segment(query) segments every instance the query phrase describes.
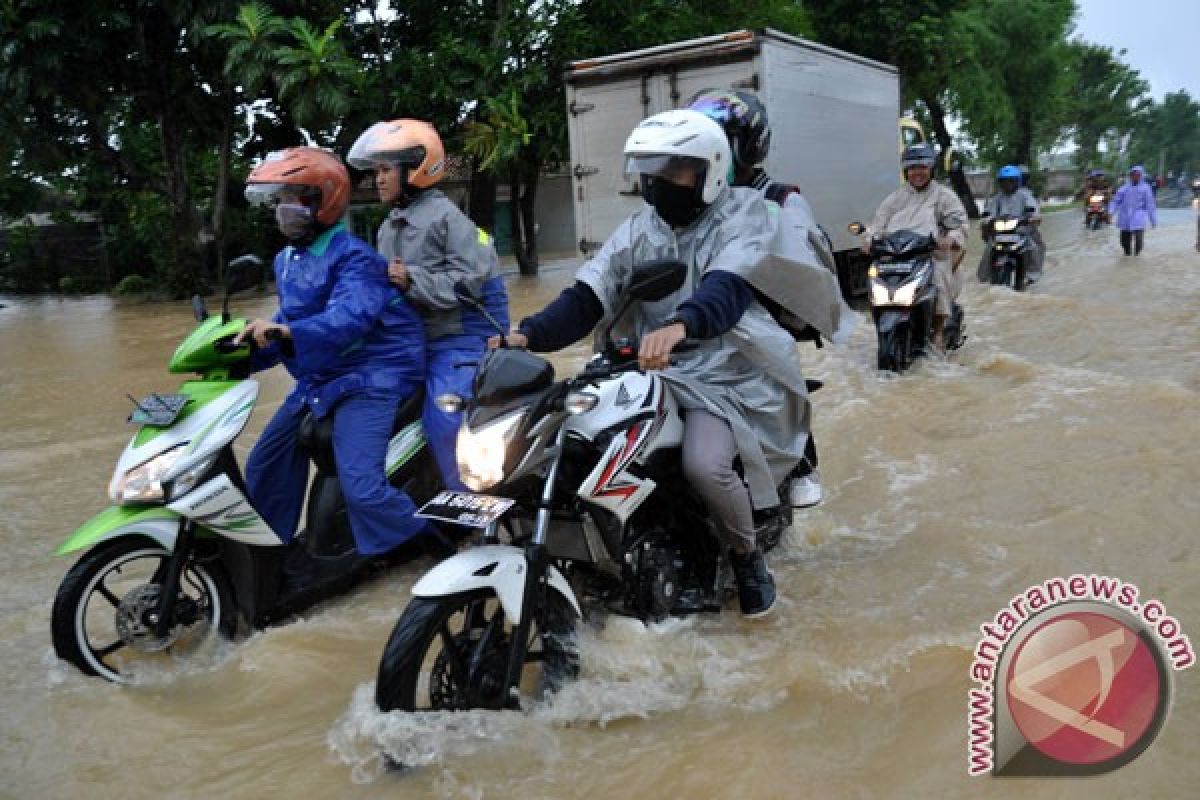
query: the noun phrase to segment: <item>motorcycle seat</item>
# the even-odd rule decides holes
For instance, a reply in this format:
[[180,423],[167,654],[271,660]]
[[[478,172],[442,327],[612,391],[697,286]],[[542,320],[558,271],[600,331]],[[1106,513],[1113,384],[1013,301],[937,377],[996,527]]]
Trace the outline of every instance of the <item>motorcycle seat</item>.
[[[298,446],[309,455],[321,472],[333,473],[337,470],[333,447],[333,414],[328,414],[320,419],[316,419],[310,410],[306,412],[300,423],[297,439]],[[425,393],[423,384],[399,405],[391,427],[390,435],[394,435],[404,427],[412,422],[420,419],[424,403]]]

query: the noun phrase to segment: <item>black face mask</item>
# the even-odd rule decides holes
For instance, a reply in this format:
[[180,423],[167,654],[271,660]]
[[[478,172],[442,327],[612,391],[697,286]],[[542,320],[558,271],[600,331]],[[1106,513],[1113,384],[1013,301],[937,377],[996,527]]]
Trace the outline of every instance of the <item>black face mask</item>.
[[661,218],[674,228],[687,227],[702,214],[706,207],[701,200],[699,188],[680,186],[664,179],[642,175],[642,194],[646,202],[653,206]]

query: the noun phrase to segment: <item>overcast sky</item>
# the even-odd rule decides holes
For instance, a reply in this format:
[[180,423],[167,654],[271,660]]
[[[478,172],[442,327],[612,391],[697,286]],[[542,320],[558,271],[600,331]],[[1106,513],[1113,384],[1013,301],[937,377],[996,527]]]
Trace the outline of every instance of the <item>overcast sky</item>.
[[1154,99],[1161,100],[1166,93],[1186,89],[1193,99],[1200,99],[1200,65],[1196,62],[1200,51],[1200,0],[1077,0],[1079,14],[1076,23],[1076,34],[1087,41],[1126,50],[1125,60],[1149,82]]

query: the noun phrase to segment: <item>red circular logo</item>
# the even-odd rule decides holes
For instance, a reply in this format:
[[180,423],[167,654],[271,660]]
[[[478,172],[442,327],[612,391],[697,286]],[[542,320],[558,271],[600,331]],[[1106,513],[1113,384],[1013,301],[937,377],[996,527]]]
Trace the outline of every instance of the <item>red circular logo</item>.
[[1100,613],[1080,611],[1062,614],[1036,628],[1021,644],[1009,666],[1005,686],[1011,717],[1025,739],[1045,756],[1067,764],[1090,765],[1120,757],[1142,744],[1144,737],[1153,737],[1158,730],[1152,726],[1158,718],[1166,695],[1156,655],[1139,634],[1120,621]]

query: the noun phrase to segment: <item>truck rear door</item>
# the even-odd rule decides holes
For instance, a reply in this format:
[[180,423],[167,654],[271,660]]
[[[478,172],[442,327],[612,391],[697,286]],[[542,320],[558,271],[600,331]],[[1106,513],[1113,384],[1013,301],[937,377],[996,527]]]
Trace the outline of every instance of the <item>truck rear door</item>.
[[[571,166],[574,213],[579,251],[586,255],[599,248],[620,222],[638,208],[641,202],[636,179],[624,177],[623,145],[630,132],[646,115],[643,99],[643,80],[637,76],[610,82],[571,86],[568,93],[568,122],[573,162]],[[657,86],[651,85],[645,89],[656,90]]]

